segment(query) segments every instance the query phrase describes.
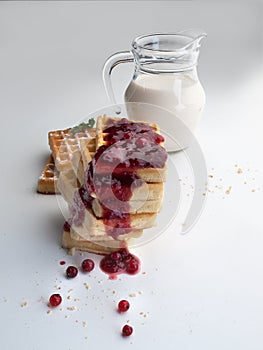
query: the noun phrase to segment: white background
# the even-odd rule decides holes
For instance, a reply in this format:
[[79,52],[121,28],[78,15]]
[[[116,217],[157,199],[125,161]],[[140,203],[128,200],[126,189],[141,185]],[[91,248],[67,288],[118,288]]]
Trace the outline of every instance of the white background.
[[[192,2],[188,1],[102,2],[4,2],[0,3],[0,106],[1,128],[1,197],[0,264],[1,268],[0,289],[0,348],[4,350],[21,349],[50,349],[125,348],[140,349],[144,346],[152,349],[209,350],[257,350],[263,348],[263,296],[262,153],[263,146],[262,97],[263,81],[262,56],[262,5],[258,2]],[[60,260],[78,264],[83,256],[69,257],[60,247],[62,217],[55,196],[42,196],[36,193],[37,179],[49,150],[47,143],[47,131],[74,125],[89,113],[108,105],[101,77],[102,66],[107,57],[114,52],[129,49],[132,38],[146,33],[179,30],[198,27],[209,33],[200,53],[199,74],[207,95],[207,104],[198,135],[210,176],[205,209],[197,224],[186,236],[175,234],[172,226],[159,238],[135,251],[143,261],[142,274],[111,281],[97,268],[90,276],[79,275],[75,281],[69,281],[64,278],[64,268],[59,265]],[[122,101],[122,94],[131,77],[133,68],[131,64],[115,69],[114,84],[118,100]],[[64,299],[62,307],[47,315],[47,299],[58,288]],[[116,311],[116,302],[122,298],[128,298],[133,305],[127,315],[119,315]],[[125,340],[119,335],[122,325],[129,319],[134,328],[134,336]],[[89,291],[84,287],[85,281],[92,287]],[[78,310],[72,311],[66,308],[75,306]],[[231,185],[230,195],[225,193]],[[191,185],[184,179],[185,186]],[[236,173],[240,166],[242,173]],[[20,307],[26,301],[28,306]]]

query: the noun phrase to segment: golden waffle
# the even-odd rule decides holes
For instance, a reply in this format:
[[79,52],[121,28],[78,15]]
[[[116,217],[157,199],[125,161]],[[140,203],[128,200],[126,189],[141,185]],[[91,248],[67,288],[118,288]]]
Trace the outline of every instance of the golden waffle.
[[[88,210],[85,210],[85,216],[82,225],[77,226],[73,224],[71,225],[72,229],[76,232],[82,237],[88,240],[92,240],[96,241],[101,240],[105,240],[110,237],[107,232],[107,228],[105,226],[104,220],[100,218],[96,218],[92,212]],[[137,237],[141,234],[143,229],[154,227],[157,214],[153,213],[143,213],[141,214],[130,214],[130,221],[131,229],[129,233],[125,234],[120,234],[118,237],[119,240],[125,240],[128,238]]]
[[72,228],[70,232],[66,231],[63,232],[62,237],[62,247],[68,250],[69,255],[74,255],[75,251],[76,250],[87,251],[91,253],[100,254],[104,255],[122,248],[122,243],[119,241],[114,241],[108,242],[110,241],[103,242],[103,241],[96,243],[96,242],[85,239],[75,233],[74,234]]
[[[162,203],[162,198],[160,198],[156,200],[135,200],[131,201],[130,199],[129,204],[127,212],[131,214],[151,214],[158,213],[161,207]],[[94,213],[97,218],[102,218],[104,212],[99,200],[95,198],[92,203],[92,209]],[[116,207],[116,203],[115,203],[107,202],[109,203],[105,203],[107,207],[114,208],[115,205]]]
[[72,159],[75,158],[75,163],[80,162],[81,156],[81,150],[80,143],[83,149],[84,143],[90,152],[95,152],[95,139],[94,141],[95,133],[95,129],[91,128],[87,128],[80,132],[72,133],[71,129],[52,131],[48,134],[49,143],[55,163],[56,167],[58,171],[64,171],[69,170],[73,168]]
[[47,160],[42,171],[40,177],[39,175],[37,191],[40,193],[47,194],[53,194],[58,193],[57,186],[58,177],[58,173],[56,169],[52,155],[50,155]]

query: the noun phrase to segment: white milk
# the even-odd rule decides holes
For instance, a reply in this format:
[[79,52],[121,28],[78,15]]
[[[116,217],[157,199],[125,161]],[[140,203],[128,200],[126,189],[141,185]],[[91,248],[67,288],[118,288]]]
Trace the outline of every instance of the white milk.
[[[125,99],[127,112],[130,119],[147,121],[155,123],[159,125],[162,133],[166,139],[166,147],[168,151],[176,151],[187,147],[191,141],[192,136],[200,119],[205,103],[205,93],[197,77],[196,70],[190,73],[164,74],[140,74],[130,83],[125,93]],[[129,104],[128,102],[138,102]],[[145,103],[148,105],[143,105]]]

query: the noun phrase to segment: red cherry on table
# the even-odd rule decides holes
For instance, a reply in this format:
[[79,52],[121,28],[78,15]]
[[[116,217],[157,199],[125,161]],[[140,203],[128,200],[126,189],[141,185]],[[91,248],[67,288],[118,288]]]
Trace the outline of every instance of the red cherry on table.
[[62,298],[60,294],[52,294],[49,299],[49,302],[50,306],[55,307],[61,304],[62,300]]
[[91,272],[94,268],[95,265],[93,260],[89,259],[85,259],[85,261],[84,259],[82,263],[81,267],[82,265],[82,270],[85,272]]
[[132,326],[126,325],[122,328],[122,335],[126,337],[131,335],[133,332],[133,328],[131,327]]
[[72,278],[76,277],[78,273],[78,269],[74,266],[68,266],[66,270],[66,275],[68,278]]
[[118,304],[118,308],[119,312],[126,312],[130,307],[130,305],[128,301],[126,300],[121,300]]

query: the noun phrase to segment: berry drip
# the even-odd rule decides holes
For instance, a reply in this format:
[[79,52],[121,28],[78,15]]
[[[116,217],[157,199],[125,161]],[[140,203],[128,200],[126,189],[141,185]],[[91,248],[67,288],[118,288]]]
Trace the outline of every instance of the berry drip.
[[100,263],[100,267],[102,271],[109,275],[110,279],[116,279],[119,274],[125,273],[130,275],[134,275],[138,273],[140,269],[140,260],[134,255],[129,252],[126,248],[122,248],[122,249],[104,256]]
[[67,232],[70,232],[70,227],[71,229],[70,223],[67,221],[66,220],[63,226],[63,230]]

